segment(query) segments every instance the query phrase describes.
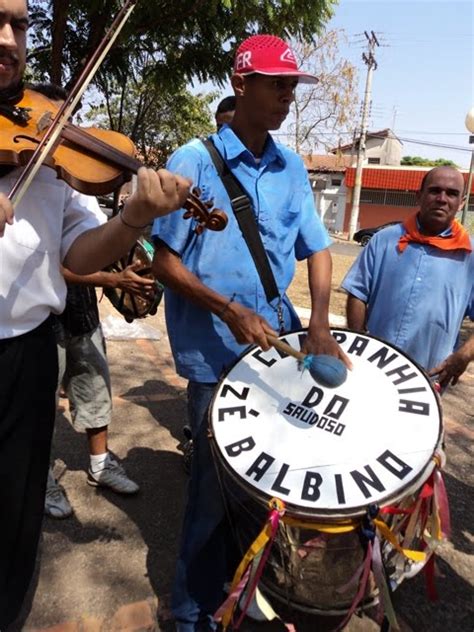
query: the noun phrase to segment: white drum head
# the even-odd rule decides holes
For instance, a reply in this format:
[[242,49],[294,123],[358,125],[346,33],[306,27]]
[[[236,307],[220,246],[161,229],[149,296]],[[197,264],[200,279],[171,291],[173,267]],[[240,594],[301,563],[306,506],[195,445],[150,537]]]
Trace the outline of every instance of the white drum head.
[[[371,502],[382,506],[399,498],[422,484],[434,467],[432,458],[441,440],[442,427],[439,401],[428,377],[418,366],[399,350],[378,339],[346,330],[331,330],[354,365],[345,383],[335,389],[325,388],[314,381],[308,371],[301,372],[295,359],[272,348],[267,353],[253,347],[242,356],[219,383],[210,411],[210,420],[217,458],[234,480],[265,502],[273,497],[282,498],[289,510],[320,517],[353,516],[362,514]],[[281,337],[296,349],[300,350],[306,332],[301,330]]]

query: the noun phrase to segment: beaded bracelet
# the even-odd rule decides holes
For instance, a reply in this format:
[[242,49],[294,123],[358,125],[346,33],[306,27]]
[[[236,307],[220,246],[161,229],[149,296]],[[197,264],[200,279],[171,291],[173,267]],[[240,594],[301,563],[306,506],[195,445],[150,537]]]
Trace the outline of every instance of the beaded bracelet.
[[133,225],[129,223],[125,220],[123,216],[123,212],[124,208],[119,209],[119,216],[120,220],[126,227],[131,228],[137,230],[142,230],[148,227],[151,224],[146,224],[142,226],[139,226]]
[[226,312],[231,303],[233,302],[235,298],[235,294],[232,295],[232,296],[226,304],[218,315],[218,316],[221,320],[222,318]]

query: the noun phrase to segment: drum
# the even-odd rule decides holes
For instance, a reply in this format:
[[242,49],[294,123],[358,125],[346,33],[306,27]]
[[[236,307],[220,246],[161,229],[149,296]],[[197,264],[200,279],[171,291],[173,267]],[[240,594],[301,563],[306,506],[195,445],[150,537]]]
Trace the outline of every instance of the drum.
[[[244,551],[267,521],[269,502],[282,501],[285,510],[259,584],[265,594],[300,610],[320,614],[343,614],[353,606],[359,587],[355,578],[361,571],[367,551],[363,524],[385,507],[390,509],[382,531],[388,539],[383,545],[384,563],[400,570],[401,534],[413,513],[419,491],[433,472],[442,438],[442,425],[439,399],[426,373],[397,348],[371,336],[335,328],[332,333],[354,365],[346,381],[338,388],[326,388],[314,381],[308,371],[301,371],[295,359],[273,348],[266,352],[254,347],[245,352],[227,372],[218,385],[209,413],[211,441],[224,496]],[[370,577],[359,602],[368,607],[378,599]],[[301,349],[306,333],[303,329],[281,337],[296,349]],[[413,546],[419,534],[414,527],[409,541]]]
[[143,318],[147,316],[155,314],[162,297],[163,291],[163,287],[153,276],[151,270],[151,265],[153,260],[154,252],[153,246],[146,239],[140,238],[130,251],[128,255],[107,268],[108,271],[115,272],[120,272],[133,263],[138,264],[135,273],[143,277],[155,280],[155,292],[151,297],[147,298],[135,295],[120,289],[114,288],[104,288],[104,293],[111,302],[114,307],[122,314],[127,322],[131,322],[137,318]]

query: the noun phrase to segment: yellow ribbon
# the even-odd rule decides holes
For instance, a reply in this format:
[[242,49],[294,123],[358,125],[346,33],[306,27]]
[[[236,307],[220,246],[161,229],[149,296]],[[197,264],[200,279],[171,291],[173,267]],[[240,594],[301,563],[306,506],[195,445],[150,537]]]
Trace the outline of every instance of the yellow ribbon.
[[[267,520],[263,528],[246,552],[237,569],[234,575],[230,591],[231,595],[234,592],[241,580],[248,566],[254,559],[264,548],[270,539],[272,528],[271,522]],[[224,630],[228,627],[236,604],[230,604],[222,616],[222,626]],[[284,504],[278,499],[272,499],[269,504],[272,510],[284,511]]]
[[395,536],[383,520],[375,519],[373,521],[375,525],[379,530],[386,540],[388,540],[392,546],[406,557],[414,561],[418,562],[425,561],[426,557],[426,553],[409,549],[405,549],[401,547],[397,540]]

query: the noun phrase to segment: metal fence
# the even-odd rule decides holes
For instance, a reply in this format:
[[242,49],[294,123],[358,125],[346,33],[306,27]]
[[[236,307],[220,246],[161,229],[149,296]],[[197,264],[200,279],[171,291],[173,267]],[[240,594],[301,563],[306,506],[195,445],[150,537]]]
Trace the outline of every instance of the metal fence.
[[366,189],[362,188],[361,192],[360,203],[371,204],[396,206],[409,207],[416,207],[417,205],[415,192],[405,191]]

